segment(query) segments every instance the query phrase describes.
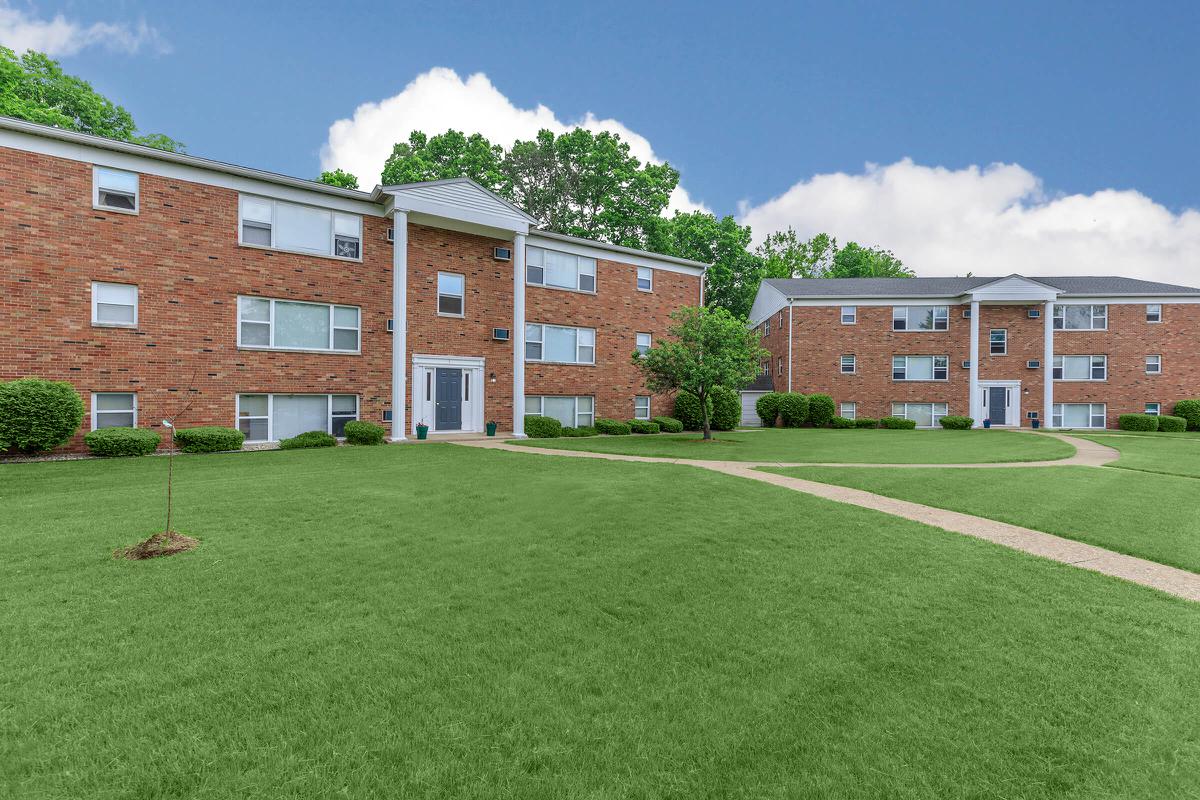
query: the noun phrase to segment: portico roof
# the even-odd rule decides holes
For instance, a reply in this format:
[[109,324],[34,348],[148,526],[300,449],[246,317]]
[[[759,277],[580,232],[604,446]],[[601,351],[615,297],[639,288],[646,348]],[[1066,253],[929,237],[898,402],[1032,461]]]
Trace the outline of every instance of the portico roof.
[[1014,279],[1047,287],[1061,297],[1109,296],[1168,296],[1173,295],[1200,296],[1200,288],[1117,276],[1079,276],[1027,277],[1014,274],[1007,276],[877,278],[768,279],[763,282],[791,299],[807,299],[917,297],[953,297],[966,296],[983,287]]

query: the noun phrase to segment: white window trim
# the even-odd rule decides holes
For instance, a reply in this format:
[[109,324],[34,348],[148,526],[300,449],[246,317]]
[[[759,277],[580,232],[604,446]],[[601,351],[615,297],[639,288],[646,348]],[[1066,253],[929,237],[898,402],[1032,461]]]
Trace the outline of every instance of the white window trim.
[[[1072,303],[1056,303],[1054,309],[1054,316],[1052,322],[1052,327],[1055,332],[1075,332],[1108,331],[1108,304]],[[1085,307],[1090,309],[1090,315],[1091,327],[1085,328],[1066,328],[1066,306]],[[1103,308],[1104,326],[1099,328],[1095,326],[1096,317],[1095,308]],[[1061,320],[1062,327],[1058,326]]]
[[[927,426],[917,426],[921,428],[933,429],[940,428],[940,419],[950,415],[949,404],[944,402],[913,402],[905,401],[899,402],[893,401],[891,410],[892,416],[898,416],[905,419],[910,419],[908,416],[908,406],[923,406],[927,405],[931,406],[931,425]],[[896,414],[896,406],[902,406],[904,411],[900,414]],[[943,408],[943,412],[939,414],[936,410],[939,406]]]
[[[642,355],[647,351],[653,347],[653,337],[651,333],[645,332],[635,332],[635,351]],[[638,341],[638,337],[642,336],[646,337],[647,341],[646,346],[646,351],[641,350],[642,345]]]
[[[989,329],[988,348],[989,346],[989,355],[994,356],[1004,356],[1008,355],[1008,351],[1007,347],[1008,341],[1008,328],[1002,328],[1000,329]],[[1002,340],[1003,349],[998,353],[994,348],[994,342],[993,338],[996,333],[1003,333],[1003,342]]]
[[[578,293],[588,295],[596,295],[598,291],[598,259],[562,250],[538,246],[526,245],[526,268],[525,281],[526,285],[552,290]],[[576,258],[576,286],[572,288],[545,283],[545,262],[540,266],[529,264],[528,253],[532,248],[545,252],[554,252],[559,254],[572,256]],[[591,274],[595,288],[591,290],[579,288],[581,275]],[[536,282],[529,279],[529,268],[543,269],[543,282]],[[580,269],[579,264],[581,259],[589,259],[592,263],[592,273],[587,273]]]
[[[926,333],[947,332],[949,328],[949,305],[925,305],[914,305],[892,306],[893,317],[891,331],[905,333]],[[924,309],[934,309],[933,323],[934,327],[927,329],[910,327],[910,311],[915,308]],[[905,327],[900,329],[895,328],[896,311],[901,308],[905,309]],[[945,328],[938,328],[936,324],[939,318],[938,309],[944,310]]]
[[111,410],[100,412],[97,411],[97,395],[128,394],[132,396],[132,405],[133,423],[132,428],[138,428],[138,396],[137,392],[129,391],[116,391],[112,392],[95,392],[91,393],[90,422],[92,432],[97,430],[97,417],[98,413],[129,413],[128,411],[120,410]]
[[[947,355],[893,355],[891,375],[893,382],[933,382],[944,383],[949,381],[949,360]],[[943,359],[945,363],[946,378],[911,378],[907,377],[910,371],[909,360],[915,358],[927,358],[932,360],[931,367],[931,375],[936,375],[937,368],[937,359]],[[895,378],[895,361],[898,357],[905,359],[905,378]]]
[[[651,400],[651,396],[634,396],[634,419],[648,421],[652,419]],[[644,417],[638,415],[638,401],[645,398],[646,404],[646,411]]]
[[[1163,320],[1163,304],[1159,304],[1146,304],[1146,320],[1148,324],[1161,324]],[[1157,318],[1153,319],[1150,319],[1150,309],[1152,306],[1157,307]]]
[[[526,415],[534,415],[539,416],[543,415],[544,401],[548,396],[557,398],[568,397],[574,401],[574,407],[573,414],[575,422],[574,427],[590,427],[595,425],[596,413],[595,396],[548,395],[526,395]],[[579,411],[578,399],[589,398],[592,402],[592,412],[584,414]],[[580,424],[580,414],[591,418],[586,424]],[[532,410],[534,405],[531,400],[536,401],[536,411]]]
[[[635,287],[637,291],[649,293],[653,293],[654,289],[654,268],[643,266],[637,266],[635,278]],[[639,285],[642,278],[642,272],[644,269],[649,275],[649,288],[643,288]]]
[[[856,355],[850,354],[846,354],[839,357],[839,374],[857,374],[857,360]],[[846,370],[846,360],[849,359],[850,369]]]
[[[1063,422],[1064,414],[1063,412],[1066,406],[1089,406],[1089,424],[1083,428],[1078,429],[1090,429],[1094,430],[1105,429],[1107,426],[1107,407],[1105,403],[1094,403],[1085,402],[1081,403],[1054,403],[1052,409],[1052,428],[1061,428],[1066,427]],[[1099,426],[1092,425],[1092,421],[1097,415],[1091,412],[1097,406],[1101,408],[1104,420],[1104,423]],[[1076,425],[1071,427],[1076,430]]]
[[856,402],[843,402],[839,404],[839,416],[845,419],[856,419],[857,406]]
[[[1149,402],[1144,405],[1145,410],[1144,413],[1153,416],[1161,416],[1161,403],[1155,402]],[[1150,409],[1153,405],[1153,410]]]
[[[1107,355],[1095,354],[1066,354],[1060,355],[1056,354],[1053,358],[1051,365],[1052,381],[1069,383],[1076,382],[1082,383],[1095,382],[1107,382],[1109,374]],[[1065,359],[1069,358],[1085,358],[1089,359],[1088,371],[1090,376],[1094,367],[1094,359],[1099,358],[1103,359],[1104,365],[1104,378],[1090,378],[1084,379],[1059,377],[1055,376],[1055,372],[1061,372],[1065,377]],[[1064,360],[1059,364],[1060,358]]]
[[[1162,358],[1161,354],[1152,354],[1146,356],[1144,360],[1145,368],[1145,373],[1148,375],[1162,375]],[[1152,358],[1157,359],[1156,368],[1152,370],[1149,361]]]
[[[235,393],[235,414],[232,428],[240,430],[241,419],[262,419],[262,416],[243,417],[239,414],[242,395],[265,395],[267,399],[267,439],[244,439],[248,443],[268,443],[278,441],[274,433],[274,400],[277,395],[288,396],[322,396],[326,397],[325,432],[333,436],[333,396],[353,396],[355,400],[355,412],[352,420],[362,420],[361,398],[358,394],[351,392],[316,393],[296,392],[275,393],[248,391]],[[339,418],[349,416],[345,414],[338,414]],[[338,437],[340,441],[345,437]]]
[[[526,333],[526,344],[533,342],[541,343],[543,358],[529,358],[527,348],[525,355],[525,362],[582,366],[596,366],[596,351],[598,346],[596,334],[596,329],[583,327],[560,325],[545,323],[527,322],[527,326],[535,326],[542,329],[540,339],[531,340]],[[557,361],[545,359],[546,345],[546,332],[547,328],[592,332],[592,360],[587,362],[578,360],[580,348],[589,346],[580,344],[578,334],[576,336],[576,361]]]
[[[857,324],[857,306],[841,306],[839,312],[839,316],[841,324],[846,325],[853,325]],[[846,313],[848,309],[850,313]]]
[[[361,354],[362,342],[362,310],[359,306],[347,304],[336,304],[248,295],[238,295],[237,300],[237,349],[250,350],[356,355]],[[275,306],[277,302],[301,304],[327,307],[329,314],[329,348],[302,348],[279,346],[274,345],[275,337]],[[269,325],[271,345],[242,344],[242,320],[240,312],[242,298],[266,301],[270,303],[269,320],[265,323]],[[337,349],[333,347],[336,330],[356,330],[358,334],[358,346],[355,350]],[[357,309],[358,313],[358,328],[335,325],[335,311],[337,307]],[[255,324],[264,324],[261,320],[245,320]],[[261,394],[254,392],[246,392],[250,394]]]
[[778,357],[777,364],[777,375],[783,375],[783,359]]
[[[435,289],[437,297],[436,302],[436,310],[437,316],[453,318],[465,318],[465,306],[466,278],[465,274],[442,271],[437,271],[437,285],[435,285]],[[440,279],[442,275],[453,276],[462,279],[462,295],[443,294],[440,289]],[[459,297],[462,312],[457,314],[445,312],[441,311],[441,299],[443,296],[450,297]],[[360,325],[361,323],[361,311],[360,313]]]
[[[108,281],[91,281],[91,311],[92,315],[91,322],[92,326],[101,327],[128,328],[138,328],[140,297],[140,290],[137,284],[125,284]],[[98,308],[99,304],[97,286],[125,286],[134,288],[133,323],[102,321],[98,319]]]
[[[130,215],[138,215],[140,211],[140,173],[99,164],[93,164],[93,209],[108,212]],[[120,172],[132,175],[136,178],[137,186],[134,192],[134,210],[116,208],[101,204],[99,199],[100,191],[100,170],[107,170],[115,172]]]
[[[345,262],[362,263],[365,244],[363,217],[359,214],[326,207],[246,193],[239,193],[237,229],[237,238],[239,247],[290,253],[320,258],[327,258]],[[276,214],[276,206],[280,203],[305,207],[330,213],[330,227],[329,252],[324,253],[280,247],[275,244],[277,231]],[[272,208],[271,235],[272,245],[264,245],[243,241],[244,220],[243,215],[243,200],[246,196],[270,204]],[[359,254],[357,258],[352,258],[334,255],[336,236],[345,234],[337,234],[333,222],[333,217],[338,214],[359,217]]]

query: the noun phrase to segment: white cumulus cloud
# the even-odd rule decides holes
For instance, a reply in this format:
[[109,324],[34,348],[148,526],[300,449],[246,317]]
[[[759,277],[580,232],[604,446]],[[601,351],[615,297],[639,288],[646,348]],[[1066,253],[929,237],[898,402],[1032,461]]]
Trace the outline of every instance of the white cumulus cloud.
[[4,0],[0,0],[0,44],[20,54],[28,50],[40,51],[52,57],[71,56],[86,48],[98,46],[110,51],[133,54],[145,48],[160,54],[169,53],[169,45],[157,31],[143,20],[135,24],[104,22],[83,23],[67,19],[61,12],[50,19],[39,18],[32,12],[13,7]]
[[[364,187],[377,182],[383,165],[396,142],[406,140],[411,131],[420,130],[432,136],[453,128],[469,134],[477,132],[494,143],[507,147],[519,139],[531,140],[541,128],[561,134],[579,126],[594,132],[606,131],[618,134],[630,147],[631,154],[644,162],[663,163],[647,139],[614,119],[600,119],[590,112],[578,120],[564,121],[542,103],[533,108],[519,108],[494,86],[484,73],[475,73],[463,79],[451,68],[434,68],[419,75],[395,96],[358,106],[351,118],[338,120],[331,125],[326,143],[321,150],[322,170],[341,168],[359,176]],[[670,210],[708,210],[691,199],[681,186],[672,193]]]
[[907,159],[886,166],[867,164],[862,174],[824,173],[798,182],[781,195],[758,205],[742,204],[739,221],[751,225],[758,242],[769,232],[794,227],[803,237],[826,231],[843,242],[850,240],[890,249],[920,276],[1025,274],[1030,276],[1112,274],[1200,286],[1200,212],[1190,209],[1176,213],[1135,190],[1104,189],[1088,194],[1049,195],[1039,177],[1016,163],[954,169],[918,165]]

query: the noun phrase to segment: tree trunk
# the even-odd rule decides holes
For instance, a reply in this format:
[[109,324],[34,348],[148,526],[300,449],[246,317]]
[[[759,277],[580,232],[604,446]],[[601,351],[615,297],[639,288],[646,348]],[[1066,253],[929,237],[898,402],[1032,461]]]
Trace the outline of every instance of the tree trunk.
[[709,415],[707,411],[706,395],[702,394],[699,397],[701,407],[703,423],[703,440],[710,440],[712,439]]

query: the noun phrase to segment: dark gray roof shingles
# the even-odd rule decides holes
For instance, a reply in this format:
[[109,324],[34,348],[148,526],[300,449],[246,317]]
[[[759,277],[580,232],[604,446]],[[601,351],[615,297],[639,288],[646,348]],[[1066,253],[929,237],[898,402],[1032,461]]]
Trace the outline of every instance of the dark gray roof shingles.
[[[833,279],[769,279],[765,282],[790,297],[834,297],[951,296],[961,294],[997,280],[1002,280],[1004,276],[984,277],[851,278]],[[1199,288],[1114,276],[1074,276],[1058,277],[1024,276],[1029,280],[1045,284],[1059,290],[1064,295],[1128,295],[1181,294],[1200,295]]]

